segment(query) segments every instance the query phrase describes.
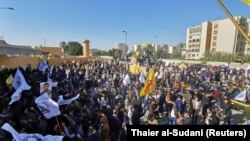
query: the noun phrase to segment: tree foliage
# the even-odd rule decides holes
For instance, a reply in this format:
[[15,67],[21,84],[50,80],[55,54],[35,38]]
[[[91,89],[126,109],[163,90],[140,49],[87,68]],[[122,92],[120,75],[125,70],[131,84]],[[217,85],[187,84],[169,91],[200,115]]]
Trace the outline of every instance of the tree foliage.
[[202,61],[212,61],[225,62],[232,63],[230,62],[245,63],[250,62],[250,55],[246,55],[234,54],[222,52],[207,52],[206,54],[205,52],[205,57],[201,58]]
[[67,42],[67,43],[63,41],[64,42],[60,42],[60,47],[63,48],[65,54],[72,56],[76,56],[83,55],[83,49],[82,45],[78,42],[74,41]]
[[97,49],[92,49],[91,52],[92,52],[92,56],[104,56],[108,55],[108,52],[106,51],[101,50]]
[[108,51],[108,55],[114,57],[112,58],[117,59],[121,57],[122,55],[122,51],[118,49],[112,48],[114,49],[112,49]]

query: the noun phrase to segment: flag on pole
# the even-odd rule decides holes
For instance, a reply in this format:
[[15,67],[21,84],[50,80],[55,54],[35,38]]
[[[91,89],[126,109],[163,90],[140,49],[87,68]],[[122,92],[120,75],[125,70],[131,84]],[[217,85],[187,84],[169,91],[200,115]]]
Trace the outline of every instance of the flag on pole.
[[129,69],[130,73],[135,74],[135,75],[139,74],[140,70],[140,66],[139,65],[134,63],[135,64],[130,64]]
[[61,141],[63,140],[63,136],[52,135],[48,135],[44,136],[40,134],[35,133],[33,134],[27,134],[21,133],[19,134],[10,124],[6,123],[1,127],[1,128],[12,134],[12,138],[13,137],[15,141]]
[[57,103],[59,105],[66,105],[71,103],[77,99],[79,98],[80,94],[76,95],[76,96],[69,99],[64,99],[62,95],[60,95],[58,100]]
[[48,75],[47,80],[47,82],[53,87],[57,87],[58,83],[58,81],[53,81]]
[[130,78],[128,74],[127,74],[124,79],[123,82],[123,84],[127,86],[129,83],[130,85],[131,80],[130,82]]
[[61,114],[60,110],[59,109],[59,105],[48,96],[48,94],[44,94],[40,96],[35,99],[35,103],[36,103],[39,109],[46,119],[49,119],[53,117]]
[[232,99],[244,102],[248,101],[247,100],[247,91],[245,90],[243,91],[238,94],[236,94],[232,95]]
[[162,79],[163,77],[164,72],[163,67],[161,64],[160,71],[160,72],[158,76],[157,77],[158,79]]
[[12,82],[12,86],[17,90],[19,88],[21,88],[23,90],[30,90],[31,88],[27,83],[23,75],[19,69],[17,69],[16,73]]
[[21,96],[22,90],[21,88],[18,88],[13,94],[11,97],[11,101],[9,102],[9,106],[10,105],[15,102],[20,100]]
[[144,86],[140,91],[140,96],[145,96],[153,91],[156,84],[155,78],[154,74],[155,76],[155,72],[154,68],[150,68],[146,81],[145,85]]
[[243,2],[249,6],[250,6],[250,0],[242,0],[242,2]]
[[47,61],[46,60],[42,60],[42,61],[39,65],[39,71],[45,72],[44,71],[48,68]]
[[54,68],[54,66],[53,64],[50,68],[50,71],[49,76],[51,76]]
[[8,75],[10,76],[6,79],[6,84],[9,85],[11,85],[13,80],[13,76],[12,75]]
[[142,70],[139,78],[139,81],[144,84],[146,80],[145,79],[145,75],[143,71]]

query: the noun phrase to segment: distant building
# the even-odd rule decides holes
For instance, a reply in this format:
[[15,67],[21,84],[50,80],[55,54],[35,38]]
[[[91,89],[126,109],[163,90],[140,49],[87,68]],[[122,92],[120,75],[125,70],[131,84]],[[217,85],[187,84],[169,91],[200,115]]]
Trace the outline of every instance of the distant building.
[[32,55],[42,55],[42,52],[34,49],[30,46],[17,45],[13,45],[6,43],[6,41],[1,38],[0,41],[0,55],[16,56],[21,56],[34,54]]
[[135,44],[133,47],[133,49],[135,52],[139,52],[142,51],[143,47],[143,46],[139,44]]
[[[250,53],[250,43],[249,43],[247,44],[246,45],[245,50],[245,54],[249,55]],[[250,38],[250,19],[247,20],[248,28],[248,35]]]
[[122,57],[125,57],[127,55],[128,51],[128,46],[127,45],[123,43],[120,43],[116,45],[116,49],[118,49],[122,51]]
[[[186,53],[185,58],[188,59],[199,59],[203,57],[204,57],[206,52],[223,52],[237,54],[250,54],[250,50],[249,45],[247,47],[245,40],[238,30],[236,28],[229,18],[225,19],[224,19],[211,22],[207,21],[198,26],[191,27],[187,29],[186,42]],[[248,21],[245,17],[239,16],[238,17],[234,17],[235,19],[245,31],[250,28],[249,23],[249,19]]]
[[172,54],[176,52],[177,48],[173,46],[168,45],[168,49],[167,53]]
[[153,45],[154,47],[155,52],[157,52],[157,50],[162,46],[160,45],[155,44]]
[[64,55],[63,50],[63,48],[59,47],[47,47],[41,46],[36,49],[39,50],[43,52],[43,54],[48,55],[49,54],[56,57],[60,57]]
[[212,23],[210,22],[203,22],[202,25],[198,26],[191,27],[187,29],[186,44],[187,50],[185,58],[188,59],[199,59],[205,55],[205,51],[210,51],[211,33]]

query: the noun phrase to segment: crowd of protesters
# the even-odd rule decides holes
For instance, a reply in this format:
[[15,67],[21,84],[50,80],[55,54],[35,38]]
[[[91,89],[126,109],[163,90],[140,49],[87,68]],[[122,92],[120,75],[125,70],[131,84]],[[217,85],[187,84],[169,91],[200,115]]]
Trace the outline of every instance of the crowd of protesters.
[[[11,75],[15,75],[16,69],[3,69],[0,73],[0,126],[5,123],[9,123],[20,133],[38,133],[44,135],[60,135],[64,136],[64,140],[75,141],[126,141],[127,125],[138,125],[142,124],[159,125],[159,118],[168,121],[163,124],[172,125],[231,125],[232,108],[238,107],[231,104],[230,99],[232,94],[249,89],[249,78],[245,70],[237,69],[232,69],[224,66],[192,65],[188,65],[181,69],[178,64],[166,64],[160,61],[154,65],[159,74],[161,69],[164,72],[162,77],[156,77],[156,85],[152,93],[144,97],[140,97],[140,89],[145,85],[140,79],[141,74],[134,75],[129,72],[125,63],[114,61],[92,60],[88,62],[64,62],[60,66],[49,67],[44,73],[29,66],[19,68],[28,83],[31,87],[31,90],[23,91],[21,99],[10,105],[11,96],[15,90],[11,85],[6,84],[6,79]],[[61,94],[65,99],[73,97],[80,93],[80,98],[68,105],[60,106],[61,115],[50,119],[45,119],[34,102],[36,97],[40,96],[40,83],[48,81],[48,74],[53,81],[58,81],[57,87],[53,87],[51,93],[52,99],[56,101]],[[11,136],[6,131],[0,130],[0,140],[11,141]],[[250,124],[250,110],[244,107],[244,114],[247,124]],[[129,73],[130,83],[126,85],[122,82],[127,74]],[[143,73],[146,77],[150,66]],[[144,117],[148,118],[146,122],[141,119]]]

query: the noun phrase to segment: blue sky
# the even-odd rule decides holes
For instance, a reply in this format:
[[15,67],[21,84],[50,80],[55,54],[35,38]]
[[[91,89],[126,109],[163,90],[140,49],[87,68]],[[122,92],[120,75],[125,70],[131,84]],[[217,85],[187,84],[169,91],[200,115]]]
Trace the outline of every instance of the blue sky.
[[[218,19],[226,18],[226,16],[220,8],[215,0],[0,0],[0,7],[4,7],[9,6],[14,8],[14,11],[4,10],[0,10],[0,35],[4,35],[5,39],[8,43],[15,44],[36,46],[37,45],[44,45],[45,38],[47,46],[58,46],[59,42],[64,41],[75,41],[82,42],[83,39],[90,39],[92,48],[97,48],[106,50],[112,48],[116,43],[125,42],[125,35],[122,31],[127,31],[127,41],[130,46],[137,43],[156,43],[160,44],[165,43],[175,45],[181,42],[185,42],[186,30],[190,26],[199,24],[204,21],[210,21]],[[239,0],[222,0],[235,17],[241,15],[250,18],[250,8]]]

